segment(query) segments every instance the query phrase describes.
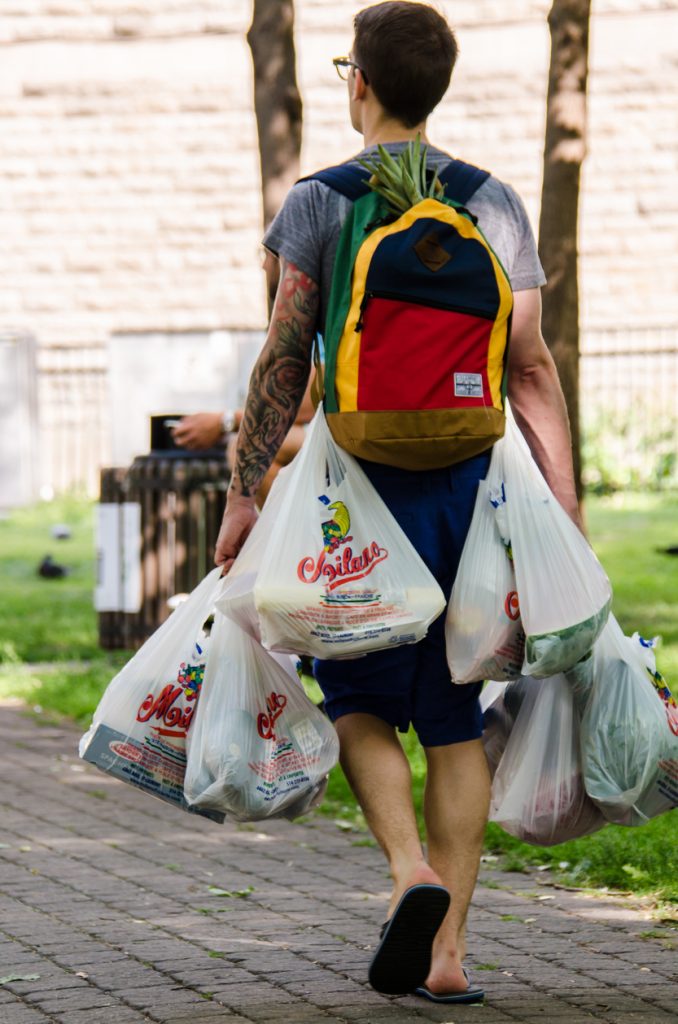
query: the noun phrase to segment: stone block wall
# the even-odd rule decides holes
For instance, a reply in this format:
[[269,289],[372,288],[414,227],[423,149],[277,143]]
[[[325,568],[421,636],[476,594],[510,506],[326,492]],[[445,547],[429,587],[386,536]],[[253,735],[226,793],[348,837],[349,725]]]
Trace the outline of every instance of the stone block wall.
[[[265,304],[258,260],[260,228],[259,177],[249,52],[244,37],[251,11],[243,0],[168,0],[7,0],[0,26],[0,116],[2,123],[0,222],[4,237],[0,281],[0,322],[35,333],[41,344],[103,341],[114,331],[262,326]],[[672,44],[678,25],[678,5],[659,1],[602,0],[594,5],[591,54],[589,155],[584,169],[581,234],[584,328],[608,324],[611,318],[645,325],[648,317],[662,324],[678,322],[678,301],[669,284],[677,275],[676,121],[678,78]],[[442,146],[493,169],[520,189],[536,224],[540,184],[548,39],[545,0],[517,0],[508,7],[502,0],[459,0],[442,4],[457,27],[462,52],[450,92],[431,120],[431,134]],[[340,159],[360,142],[345,121],[343,88],[331,68],[330,57],[349,48],[352,1],[297,0],[297,40],[300,81],[305,104],[304,171]]]
[[[64,14],[46,14],[32,22],[37,40],[4,47],[0,84],[0,116],[5,128],[0,170],[3,187],[2,225],[13,243],[5,251],[0,288],[0,318],[20,323],[37,334],[41,344],[104,341],[112,332],[130,329],[217,327],[230,322],[260,325],[264,298],[257,265],[260,208],[255,128],[252,116],[249,54],[242,33],[216,21],[218,4],[204,4],[201,20],[171,7],[163,19],[127,15],[125,9],[157,8],[158,4],[93,3],[41,4]],[[66,14],[78,7],[89,9],[78,17]]]

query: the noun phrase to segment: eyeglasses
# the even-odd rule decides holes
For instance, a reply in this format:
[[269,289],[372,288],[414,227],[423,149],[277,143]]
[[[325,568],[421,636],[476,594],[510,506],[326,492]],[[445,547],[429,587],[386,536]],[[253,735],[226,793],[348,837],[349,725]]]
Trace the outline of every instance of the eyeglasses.
[[335,57],[332,62],[336,69],[339,76],[343,81],[347,81],[349,77],[351,67],[361,71],[365,84],[368,84],[368,80],[364,70],[357,64],[348,57]]

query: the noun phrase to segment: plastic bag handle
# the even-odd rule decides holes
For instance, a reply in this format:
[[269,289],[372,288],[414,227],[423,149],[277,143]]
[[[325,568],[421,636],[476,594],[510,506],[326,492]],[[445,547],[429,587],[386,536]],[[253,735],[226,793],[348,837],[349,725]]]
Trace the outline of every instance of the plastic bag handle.
[[313,458],[312,452],[316,452],[316,458],[324,458],[325,464],[325,486],[340,484],[346,476],[346,463],[342,455],[342,449],[335,443],[328,426],[323,407],[319,405],[309,426],[307,436],[301,451],[295,460],[295,466],[299,472],[302,462],[306,459]]
[[316,334],[313,344],[313,360],[315,371],[315,376],[311,386],[311,397],[313,405],[317,409],[323,401],[325,393],[325,386],[324,367],[320,355],[320,346],[318,337]]
[[333,439],[323,414],[324,426],[324,432],[326,436],[326,458],[328,478],[328,482],[333,482],[338,485],[342,482],[346,474],[346,466],[344,461],[341,457],[339,448]]
[[132,660],[143,653],[144,657],[158,649],[163,648],[163,660],[167,661],[167,649],[177,645],[185,647],[187,636],[196,639],[201,626],[214,609],[219,590],[222,585],[221,568],[216,567],[196,586],[189,596],[148,639]]

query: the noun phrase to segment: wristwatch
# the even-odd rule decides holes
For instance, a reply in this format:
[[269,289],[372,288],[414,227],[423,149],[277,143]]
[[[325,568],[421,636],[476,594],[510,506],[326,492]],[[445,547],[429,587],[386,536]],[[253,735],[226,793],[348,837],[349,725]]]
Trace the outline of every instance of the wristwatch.
[[236,419],[235,412],[231,410],[226,410],[223,415],[222,420],[223,433],[230,434],[236,431]]

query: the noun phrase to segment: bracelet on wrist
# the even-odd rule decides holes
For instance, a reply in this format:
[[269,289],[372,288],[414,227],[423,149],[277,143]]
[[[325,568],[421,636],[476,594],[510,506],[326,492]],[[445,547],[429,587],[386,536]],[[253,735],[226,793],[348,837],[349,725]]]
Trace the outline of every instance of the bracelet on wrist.
[[223,433],[230,434],[236,431],[236,415],[234,411],[230,410],[227,410],[223,413],[222,422]]

